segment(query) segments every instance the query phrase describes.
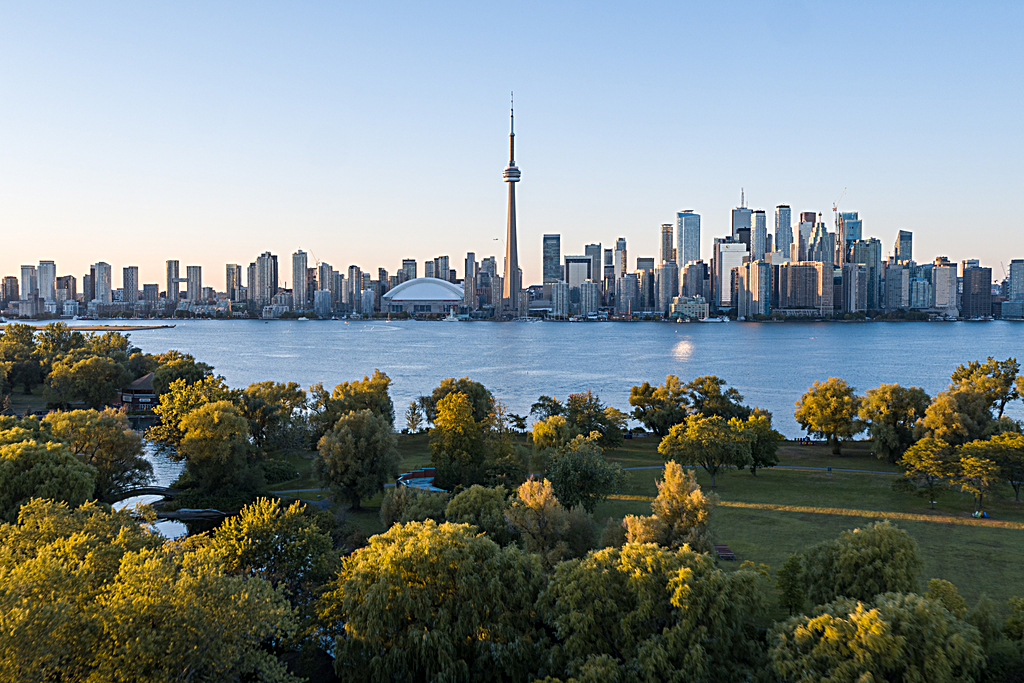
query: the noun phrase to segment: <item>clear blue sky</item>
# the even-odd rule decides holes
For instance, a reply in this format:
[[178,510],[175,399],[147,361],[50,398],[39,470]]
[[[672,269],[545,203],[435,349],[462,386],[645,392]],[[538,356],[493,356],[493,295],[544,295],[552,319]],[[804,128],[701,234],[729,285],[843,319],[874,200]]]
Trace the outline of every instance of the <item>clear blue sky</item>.
[[299,247],[338,268],[397,269],[403,257],[450,255],[461,276],[464,252],[501,256],[505,217],[508,91],[516,90],[520,258],[527,284],[540,281],[541,234],[561,232],[563,253],[580,253],[583,243],[627,237],[630,258],[655,255],[660,225],[684,207],[702,213],[704,258],[745,188],[749,206],[769,210],[781,203],[831,216],[831,204],[847,186],[840,209],[860,211],[866,235],[880,237],[889,252],[898,229],[913,229],[917,260],[980,258],[1001,278],[999,263],[1024,256],[1019,200],[1024,183],[1022,3],[793,3],[409,3],[5,3],[0,16],[0,274],[16,274],[19,264],[54,258],[60,274],[82,275],[92,261],[109,261],[118,287],[123,265],[139,265],[143,282],[163,282],[163,260],[204,265],[204,284],[223,289],[225,262],[247,264],[266,249],[283,257],[282,279],[290,279],[289,255]]

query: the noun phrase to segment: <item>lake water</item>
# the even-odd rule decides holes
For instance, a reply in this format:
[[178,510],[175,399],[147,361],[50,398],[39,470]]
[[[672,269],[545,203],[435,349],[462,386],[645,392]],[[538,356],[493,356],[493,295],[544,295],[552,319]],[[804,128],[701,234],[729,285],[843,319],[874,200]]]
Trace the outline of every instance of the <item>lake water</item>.
[[[158,450],[156,446],[147,442],[144,446],[144,457],[153,465],[153,478],[150,484],[154,486],[170,486],[180,475],[183,465],[172,460]],[[177,538],[188,533],[186,523],[170,520],[163,520],[155,523],[154,527],[166,538]],[[138,496],[124,500],[113,505],[115,509],[131,508],[141,504],[151,504],[161,500],[160,496],[151,495],[147,496]]]
[[[378,321],[238,321],[179,321],[174,328],[130,332],[133,343],[150,354],[178,348],[211,365],[235,388],[261,380],[295,381],[306,387],[318,381],[330,388],[341,381],[361,378],[378,367],[392,378],[391,390],[399,426],[404,426],[403,412],[411,400],[430,391],[442,378],[468,376],[483,383],[515,413],[527,414],[531,405],[542,393],[563,399],[570,393],[594,389],[606,403],[628,412],[629,387],[647,381],[660,384],[669,373],[687,380],[706,374],[718,374],[743,394],[746,403],[773,411],[775,427],[790,438],[802,435],[793,417],[794,403],[814,381],[838,375],[862,392],[883,382],[919,386],[932,395],[946,387],[950,373],[958,364],[991,356],[1001,359],[1024,356],[1024,323],[1001,321],[982,323],[730,323],[726,324],[614,323],[534,323]],[[1011,418],[1024,419],[1024,405],[1019,400],[1006,409]]]

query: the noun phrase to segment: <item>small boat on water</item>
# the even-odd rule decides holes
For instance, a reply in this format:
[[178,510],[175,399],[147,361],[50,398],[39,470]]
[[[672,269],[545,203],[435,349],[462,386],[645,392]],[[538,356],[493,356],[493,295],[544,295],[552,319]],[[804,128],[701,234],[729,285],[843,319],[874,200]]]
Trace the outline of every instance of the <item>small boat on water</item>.
[[297,318],[297,321],[307,321],[310,319],[304,316],[300,316],[302,317]]
[[705,323],[727,323],[728,319],[724,317],[712,317],[708,316],[700,320],[700,322]]
[[448,315],[442,319],[445,322],[457,322],[460,320],[455,316],[454,311],[449,311]]

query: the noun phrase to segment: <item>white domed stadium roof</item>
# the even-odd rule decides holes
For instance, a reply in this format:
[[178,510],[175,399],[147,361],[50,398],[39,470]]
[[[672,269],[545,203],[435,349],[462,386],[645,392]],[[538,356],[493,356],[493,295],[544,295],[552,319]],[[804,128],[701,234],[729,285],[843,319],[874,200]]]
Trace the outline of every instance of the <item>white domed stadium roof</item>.
[[386,292],[382,297],[385,301],[394,302],[409,302],[420,301],[443,302],[461,302],[464,297],[464,291],[461,286],[441,279],[424,277],[407,281]]

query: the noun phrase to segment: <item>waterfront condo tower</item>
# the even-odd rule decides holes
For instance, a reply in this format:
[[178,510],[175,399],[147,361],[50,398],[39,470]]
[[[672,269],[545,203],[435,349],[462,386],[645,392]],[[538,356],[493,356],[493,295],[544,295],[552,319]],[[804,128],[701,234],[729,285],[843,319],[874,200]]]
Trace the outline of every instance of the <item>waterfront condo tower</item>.
[[503,174],[504,179],[508,186],[508,204],[506,246],[502,297],[504,310],[518,312],[519,304],[518,300],[521,288],[521,278],[518,260],[515,194],[515,185],[520,179],[520,171],[516,165],[514,157],[514,108],[510,108],[510,161]]

